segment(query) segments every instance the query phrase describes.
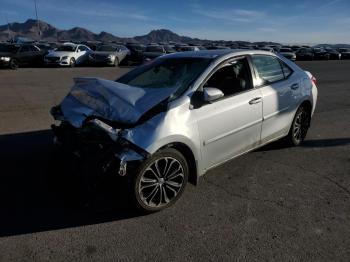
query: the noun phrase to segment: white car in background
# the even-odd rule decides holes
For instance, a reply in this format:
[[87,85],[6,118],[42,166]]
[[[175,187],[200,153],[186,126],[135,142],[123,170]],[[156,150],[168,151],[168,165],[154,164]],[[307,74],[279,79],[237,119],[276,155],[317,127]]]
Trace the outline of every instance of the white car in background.
[[55,50],[50,52],[45,56],[44,60],[47,65],[53,65],[68,66],[73,67],[76,65],[82,64],[87,61],[89,56],[92,51],[90,48],[84,45],[71,43],[64,43],[63,45],[59,47]]

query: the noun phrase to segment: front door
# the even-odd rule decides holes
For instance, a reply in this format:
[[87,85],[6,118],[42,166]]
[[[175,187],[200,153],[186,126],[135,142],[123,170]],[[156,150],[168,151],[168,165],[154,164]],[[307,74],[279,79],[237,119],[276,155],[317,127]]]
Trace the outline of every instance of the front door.
[[260,143],[260,138],[262,119],[262,97],[260,89],[254,89],[252,83],[251,73],[248,61],[245,57],[226,64],[215,72],[207,81],[204,86],[218,88],[224,93],[224,97],[211,103],[205,104],[195,110],[201,141],[201,147],[203,162],[206,163],[204,169],[217,165],[256,146]]

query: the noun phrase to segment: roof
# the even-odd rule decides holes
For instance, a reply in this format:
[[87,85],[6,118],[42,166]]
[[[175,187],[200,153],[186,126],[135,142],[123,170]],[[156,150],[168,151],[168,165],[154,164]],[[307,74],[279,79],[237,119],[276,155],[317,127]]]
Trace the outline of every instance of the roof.
[[225,56],[232,54],[242,55],[247,54],[270,54],[271,56],[271,52],[259,50],[235,49],[218,49],[214,50],[207,50],[193,51],[179,52],[172,54],[166,55],[166,57],[183,58],[189,57],[208,58],[217,58]]

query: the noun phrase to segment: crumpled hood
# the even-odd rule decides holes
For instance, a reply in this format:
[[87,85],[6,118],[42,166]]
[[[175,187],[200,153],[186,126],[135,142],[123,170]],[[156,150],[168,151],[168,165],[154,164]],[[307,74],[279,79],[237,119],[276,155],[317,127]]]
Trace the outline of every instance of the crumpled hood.
[[127,124],[134,124],[140,119],[142,115],[161,102],[170,96],[176,89],[175,87],[167,88],[144,88],[131,86],[116,82],[97,78],[75,78],[75,84],[67,96],[63,100],[60,105],[64,119],[77,128],[81,127],[85,119],[90,116],[94,116],[101,117],[110,121],[114,121]]

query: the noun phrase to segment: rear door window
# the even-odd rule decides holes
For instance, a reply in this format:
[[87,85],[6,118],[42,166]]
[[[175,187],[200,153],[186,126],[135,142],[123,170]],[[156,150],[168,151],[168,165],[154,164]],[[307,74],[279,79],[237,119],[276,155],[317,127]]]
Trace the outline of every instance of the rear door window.
[[266,55],[253,55],[252,58],[253,63],[258,73],[261,80],[262,80],[262,84],[270,84],[284,79],[285,77],[284,72],[281,66],[279,59],[275,57]]
[[282,67],[283,73],[284,73],[284,77],[287,78],[293,73],[293,70],[287,65],[282,61],[279,61]]

